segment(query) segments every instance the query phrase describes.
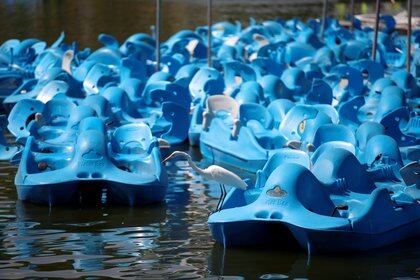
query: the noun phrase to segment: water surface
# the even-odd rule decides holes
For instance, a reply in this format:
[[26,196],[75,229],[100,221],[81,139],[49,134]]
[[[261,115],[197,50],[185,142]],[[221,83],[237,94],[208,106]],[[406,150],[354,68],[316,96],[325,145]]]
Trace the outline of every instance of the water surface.
[[[179,279],[216,278],[220,275],[232,276],[224,279],[281,279],[289,278],[329,279],[333,278],[348,279],[360,278],[365,279],[389,279],[395,277],[420,277],[420,244],[414,241],[364,254],[350,255],[309,256],[296,244],[290,244],[286,247],[266,248],[238,248],[224,250],[222,246],[213,242],[206,223],[208,215],[216,205],[219,194],[218,185],[206,182],[191,170],[184,160],[175,164],[170,163],[168,168],[170,185],[165,203],[148,207],[138,208],[104,205],[89,206],[57,207],[50,208],[17,201],[13,180],[16,168],[4,163],[0,164],[0,279],[8,279],[57,277],[72,278],[101,278],[105,277],[127,279]],[[181,149],[194,155],[195,160],[200,161],[199,151],[182,145]],[[282,240],[279,236],[279,246]]]
[[[206,223],[208,215],[216,206],[219,193],[218,185],[204,181],[190,170],[183,161],[169,167],[170,185],[165,203],[144,208],[133,208],[107,205],[60,207],[49,208],[17,201],[13,180],[16,168],[0,161],[0,279],[7,279],[59,277],[70,278],[173,279],[217,278],[225,274],[224,279],[283,279],[287,278],[332,279],[390,279],[396,277],[420,277],[420,245],[418,240],[368,253],[352,255],[309,256],[294,243],[286,248],[240,248],[224,250],[221,246],[213,242]],[[149,26],[154,23],[154,1],[134,0],[47,0],[19,1],[1,0],[0,5],[0,39],[36,37],[52,42],[62,30],[66,31],[68,43],[76,39],[83,47],[99,47],[95,37],[101,32],[113,34],[121,41],[135,32],[150,32]],[[306,0],[262,1],[215,0],[215,20],[247,20],[251,15],[258,20],[278,17],[287,18],[294,16],[305,18],[319,16],[322,8],[319,1]],[[163,0],[163,34],[165,38],[179,30],[205,24],[205,0]],[[334,3],[329,6],[329,13],[342,16],[346,10],[345,2]],[[357,4],[357,10],[372,11],[372,3]],[[182,150],[193,153],[195,160],[200,160],[199,152],[183,145]],[[402,4],[393,5],[384,2],[384,10],[400,9]],[[417,12],[420,3],[414,3]]]

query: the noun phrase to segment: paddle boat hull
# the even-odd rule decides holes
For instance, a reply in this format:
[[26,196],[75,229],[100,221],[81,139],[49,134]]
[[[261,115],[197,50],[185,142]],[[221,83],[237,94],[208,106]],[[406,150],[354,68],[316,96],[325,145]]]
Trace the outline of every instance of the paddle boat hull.
[[100,202],[104,194],[106,194],[106,203],[119,204],[131,206],[138,206],[156,203],[163,201],[167,190],[167,184],[163,184],[164,180],[161,181],[157,180],[148,184],[139,185],[135,184],[127,184],[111,182],[104,180],[89,179],[81,181],[74,181],[51,184],[23,184],[18,177],[15,183],[19,199],[25,201],[38,204],[51,205],[59,205],[85,203]]
[[[219,243],[227,247],[245,247],[261,245],[262,246],[284,246],[291,240],[298,242],[301,247],[311,253],[320,253],[351,251],[364,251],[386,246],[420,235],[420,219],[416,220],[385,232],[373,234],[331,229],[332,230],[316,230],[297,227],[291,224],[284,223],[280,221],[270,221],[264,220],[244,221],[221,223],[209,223],[209,228],[214,239]],[[415,211],[420,211],[419,208]]]
[[119,127],[113,132],[109,138],[102,121],[95,117],[88,117],[81,122],[77,139],[72,149],[59,148],[44,142],[36,141],[32,135],[28,138],[15,179],[15,183],[19,199],[41,204],[54,205],[97,201],[110,203],[123,204],[131,206],[155,203],[163,201],[166,193],[168,182],[165,168],[161,162],[161,157],[157,139],[152,136],[150,129],[146,124],[130,124]]
[[232,189],[226,197],[220,210],[210,215],[208,222],[214,239],[227,247],[232,246],[279,245],[288,241],[291,235],[308,253],[325,252],[362,251],[390,245],[420,235],[420,191],[418,187],[418,176],[419,164],[415,162],[401,168],[402,162],[396,142],[390,136],[378,135],[371,138],[367,144],[366,161],[370,164],[361,164],[353,153],[344,148],[330,147],[317,157],[310,169],[298,161],[291,163],[284,159],[291,156],[285,155],[270,159],[264,169],[258,172],[255,187],[251,187],[246,190]]

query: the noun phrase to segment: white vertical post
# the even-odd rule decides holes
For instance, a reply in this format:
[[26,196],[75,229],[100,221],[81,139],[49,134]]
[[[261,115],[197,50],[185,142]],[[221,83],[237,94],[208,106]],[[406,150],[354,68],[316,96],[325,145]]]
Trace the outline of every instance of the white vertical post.
[[408,27],[407,28],[407,55],[406,62],[407,72],[410,72],[411,60],[411,43],[412,25],[411,21],[412,15],[412,0],[407,0]]
[[379,25],[380,7],[380,0],[376,0],[375,20],[374,35],[374,37],[372,49],[372,58],[375,62],[376,61],[377,43],[379,29]]
[[208,66],[211,67],[212,67],[212,0],[207,0],[207,14],[208,36],[208,40],[207,58]]
[[155,45],[156,51],[156,71],[159,71],[160,69],[160,30],[161,19],[160,21],[161,13],[161,0],[156,0],[156,16],[155,31],[156,39],[155,37],[156,43],[156,47]]
[[326,23],[327,5],[327,0],[323,0],[323,4],[322,17],[322,19],[321,29],[320,34],[322,40],[324,36],[325,27]]

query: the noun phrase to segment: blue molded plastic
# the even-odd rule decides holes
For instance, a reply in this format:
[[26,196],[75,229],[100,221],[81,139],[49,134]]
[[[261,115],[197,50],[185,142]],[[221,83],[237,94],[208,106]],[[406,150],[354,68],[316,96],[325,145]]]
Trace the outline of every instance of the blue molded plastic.
[[163,201],[166,192],[167,184],[166,172],[160,161],[160,154],[156,138],[152,137],[150,129],[144,124],[130,124],[117,128],[108,139],[103,122],[99,118],[91,117],[82,121],[74,148],[69,152],[58,151],[52,152],[40,147],[33,137],[29,137],[22,155],[22,159],[15,180],[19,199],[49,205],[65,204],[78,202],[81,196],[101,198],[104,186],[107,190],[107,199],[114,203],[130,205],[148,204]]

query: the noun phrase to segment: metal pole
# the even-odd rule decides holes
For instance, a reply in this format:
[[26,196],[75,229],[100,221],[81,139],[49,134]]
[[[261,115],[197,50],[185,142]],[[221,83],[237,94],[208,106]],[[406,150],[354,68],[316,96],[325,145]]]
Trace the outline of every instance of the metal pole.
[[207,0],[208,9],[207,10],[207,14],[208,32],[208,41],[207,58],[208,66],[211,67],[212,67],[212,48],[211,50],[212,44],[212,0]]
[[324,36],[324,33],[326,21],[327,5],[327,0],[324,0],[323,3],[322,18],[322,22],[320,34],[321,38],[325,37]]
[[161,0],[156,0],[156,18],[155,31],[156,39],[155,37],[156,43],[155,49],[156,53],[156,71],[159,71],[160,69],[160,28],[161,8]]
[[407,38],[407,55],[406,62],[407,72],[410,73],[411,57],[411,43],[412,25],[411,21],[412,13],[412,0],[407,0],[408,21]]
[[350,29],[353,30],[354,28],[354,19],[355,13],[354,0],[351,0],[350,4],[351,20],[351,25]]
[[377,40],[378,38],[379,24],[380,6],[380,0],[376,0],[376,5],[375,20],[374,35],[374,39],[372,49],[372,58],[375,62],[376,60]]

